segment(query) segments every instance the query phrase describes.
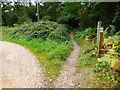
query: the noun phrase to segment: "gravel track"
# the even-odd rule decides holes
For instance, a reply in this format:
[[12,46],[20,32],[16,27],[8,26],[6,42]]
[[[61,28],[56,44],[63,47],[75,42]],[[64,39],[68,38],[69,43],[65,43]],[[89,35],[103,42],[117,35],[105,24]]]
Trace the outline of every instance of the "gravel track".
[[4,41],[0,41],[0,66],[3,66],[1,67],[0,68],[3,71],[1,72],[0,73],[0,82],[1,80],[0,85],[2,85],[0,88],[39,88],[44,87],[44,82],[45,78],[43,76],[42,67],[40,67],[34,55],[23,47],[17,44]]

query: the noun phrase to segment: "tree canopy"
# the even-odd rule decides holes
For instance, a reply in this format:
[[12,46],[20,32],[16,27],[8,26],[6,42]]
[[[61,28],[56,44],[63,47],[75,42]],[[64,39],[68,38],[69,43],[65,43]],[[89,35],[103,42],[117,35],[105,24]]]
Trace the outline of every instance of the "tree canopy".
[[[107,27],[110,25],[114,25],[116,28],[116,30],[119,30],[120,26],[119,27],[120,23],[120,6],[118,2],[63,2],[65,3],[59,2],[44,2],[41,6],[41,2],[38,3],[39,13],[39,19],[48,19],[51,21],[56,21],[56,22],[68,25],[72,27],[96,27],[96,25],[98,21],[102,21],[104,26]],[[37,1],[35,5],[34,5],[30,2],[24,2],[26,3],[20,2],[14,2],[14,5],[13,2],[2,2],[2,6],[1,4],[2,10],[2,25],[5,26],[12,26],[15,24],[21,24],[27,21],[37,22]]]

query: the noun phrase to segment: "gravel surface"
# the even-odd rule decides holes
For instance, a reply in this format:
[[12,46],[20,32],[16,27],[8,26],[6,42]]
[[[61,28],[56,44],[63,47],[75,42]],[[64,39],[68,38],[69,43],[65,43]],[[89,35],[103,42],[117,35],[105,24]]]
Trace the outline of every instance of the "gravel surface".
[[[40,67],[34,55],[23,47],[17,44],[4,41],[0,41],[0,66],[3,66],[1,67],[0,68],[1,70],[2,68],[2,72],[0,72],[0,82],[1,80],[0,85],[1,85],[0,88],[37,88],[44,87],[44,82],[45,78],[43,76],[42,67]],[[2,81],[2,84],[1,83]]]
[[70,55],[67,59],[64,65],[62,65],[62,67],[60,71],[61,74],[52,82],[54,83],[51,83],[51,88],[69,88],[82,87],[86,87],[86,86],[81,76],[81,74],[77,74],[75,69],[77,68],[75,67],[77,63],[77,59],[79,55],[80,49],[80,48],[75,41],[73,35],[73,33],[70,34],[71,41],[73,44],[73,50],[70,54]]

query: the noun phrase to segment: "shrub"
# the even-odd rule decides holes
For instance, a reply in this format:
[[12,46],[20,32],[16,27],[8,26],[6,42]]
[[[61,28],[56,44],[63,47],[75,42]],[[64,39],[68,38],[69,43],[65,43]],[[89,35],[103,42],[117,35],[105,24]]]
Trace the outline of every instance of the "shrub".
[[45,20],[41,20],[41,21],[34,23],[26,23],[20,26],[15,27],[15,28],[11,34],[15,37],[22,37],[31,39],[35,38],[50,39],[57,39],[65,41],[68,40],[68,35],[67,37],[68,29],[64,26],[66,25],[62,25],[55,22],[51,22],[47,20],[43,21]]

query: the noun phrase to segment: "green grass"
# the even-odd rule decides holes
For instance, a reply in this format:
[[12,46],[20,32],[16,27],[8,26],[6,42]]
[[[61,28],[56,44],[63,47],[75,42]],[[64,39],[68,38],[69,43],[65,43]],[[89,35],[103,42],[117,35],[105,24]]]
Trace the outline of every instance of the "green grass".
[[97,58],[95,54],[97,53],[97,50],[91,51],[92,48],[94,48],[94,44],[92,42],[88,42],[85,40],[81,39],[80,41],[84,43],[81,45],[80,46],[81,48],[79,57],[78,62],[78,66],[77,64],[78,68],[81,67],[85,67],[85,66],[89,67],[93,67],[95,64],[96,62],[97,64]]
[[97,62],[98,54],[97,47],[95,43],[95,28],[86,28],[85,30],[77,29],[75,31],[74,36],[77,43],[80,47],[81,48],[78,60],[77,66],[77,70],[80,71],[81,67],[85,67],[89,68],[87,67],[93,68]]
[[[95,46],[94,42],[87,40],[86,40],[80,36],[77,36],[81,33],[80,32],[76,32],[74,35],[75,39],[77,43],[81,48],[78,60],[77,68],[78,70],[79,71],[81,67],[87,67],[85,66],[89,67],[93,67],[94,64],[97,63],[97,56],[96,58],[97,54],[96,56],[97,52],[97,48]],[[94,51],[91,49],[96,49]]]
[[24,38],[16,38],[16,39],[9,35],[3,35],[1,39],[0,37],[0,40],[8,41],[17,43],[21,45],[22,45],[28,49],[36,56],[38,61],[39,61],[41,67],[42,65],[45,69],[45,75],[50,78],[55,78],[59,73],[60,68],[63,61],[65,61],[66,58],[69,54],[72,49],[72,45],[70,41],[66,42],[59,41],[55,40],[49,40],[51,39],[45,40],[38,38],[30,40],[28,40]]

